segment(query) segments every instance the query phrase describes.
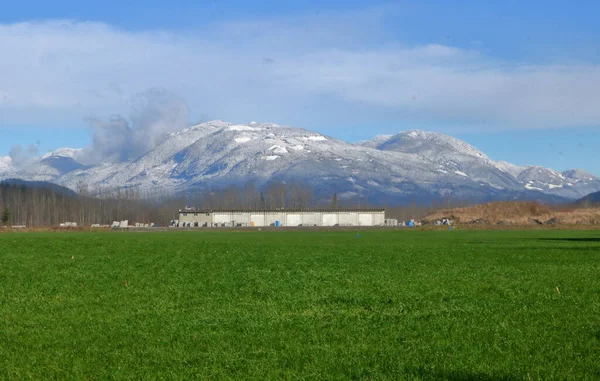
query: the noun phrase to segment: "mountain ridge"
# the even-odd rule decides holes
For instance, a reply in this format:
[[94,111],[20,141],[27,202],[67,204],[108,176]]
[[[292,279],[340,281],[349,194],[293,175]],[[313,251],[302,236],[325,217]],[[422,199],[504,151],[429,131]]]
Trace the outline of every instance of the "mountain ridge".
[[596,206],[600,205],[600,191],[599,191],[587,195],[576,202],[577,205],[586,206]]
[[83,164],[87,150],[61,148],[49,153],[22,168],[14,168],[9,159],[0,159],[0,179],[11,177],[27,180],[48,181],[73,189],[84,183],[89,189],[112,188],[134,188],[146,193],[158,192],[180,194],[252,182],[259,186],[274,182],[297,182],[316,188],[325,198],[336,192],[342,199],[375,201],[382,203],[427,200],[444,197],[482,201],[524,199],[548,202],[575,200],[600,189],[600,179],[581,170],[558,171],[538,166],[520,166],[490,159],[486,154],[466,142],[440,133],[412,130],[393,135],[383,135],[354,144],[305,129],[268,123],[237,124],[216,120],[186,128],[169,134],[147,152],[134,160],[121,162],[104,162],[94,165]]

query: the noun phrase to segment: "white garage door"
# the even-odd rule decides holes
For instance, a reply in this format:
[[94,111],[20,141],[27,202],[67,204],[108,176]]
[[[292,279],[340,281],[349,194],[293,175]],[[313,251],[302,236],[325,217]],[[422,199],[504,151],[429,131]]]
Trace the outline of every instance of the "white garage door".
[[373,215],[371,214],[360,214],[359,217],[359,225],[362,226],[372,226],[373,224]]
[[230,220],[230,216],[227,214],[214,214],[214,222],[217,223],[226,223],[231,222]]
[[291,214],[287,216],[286,226],[299,226],[301,223],[302,225],[302,216],[298,214]]
[[254,226],[260,227],[265,226],[265,216],[261,214],[259,215],[251,215],[251,225],[253,222]]
[[322,226],[333,226],[337,224],[338,222],[337,214],[323,214],[322,220],[323,222]]

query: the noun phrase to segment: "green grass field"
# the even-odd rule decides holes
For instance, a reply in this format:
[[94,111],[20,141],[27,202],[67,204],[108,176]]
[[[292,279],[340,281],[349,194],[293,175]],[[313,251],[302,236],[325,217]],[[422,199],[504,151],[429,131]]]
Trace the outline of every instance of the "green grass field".
[[600,380],[600,232],[518,231],[505,232],[419,231],[362,231],[358,239],[355,232],[273,232],[69,233],[0,233],[0,379],[402,379],[501,380],[542,379]]

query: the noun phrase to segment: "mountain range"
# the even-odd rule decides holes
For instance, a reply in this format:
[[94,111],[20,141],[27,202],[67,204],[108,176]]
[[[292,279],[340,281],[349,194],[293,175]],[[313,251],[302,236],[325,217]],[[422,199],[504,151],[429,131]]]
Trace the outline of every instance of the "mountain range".
[[221,121],[210,121],[168,134],[147,152],[134,160],[122,161],[117,157],[107,157],[99,163],[89,164],[86,158],[86,149],[61,148],[18,167],[7,157],[0,157],[0,179],[15,178],[30,181],[47,181],[76,190],[83,184],[91,191],[101,189],[133,188],[143,193],[186,194],[208,189],[215,189],[252,182],[259,187],[272,182],[297,182],[315,189],[319,197],[327,198],[336,192],[340,200],[367,200],[371,203],[401,204],[409,201],[424,202],[447,197],[480,202],[495,200],[530,200],[544,202],[560,202],[578,199],[600,190],[600,179],[579,169],[561,172],[538,166],[519,166],[491,159],[481,151],[463,141],[443,134],[413,130],[393,135],[380,136],[354,144],[303,129],[267,123],[234,124]]

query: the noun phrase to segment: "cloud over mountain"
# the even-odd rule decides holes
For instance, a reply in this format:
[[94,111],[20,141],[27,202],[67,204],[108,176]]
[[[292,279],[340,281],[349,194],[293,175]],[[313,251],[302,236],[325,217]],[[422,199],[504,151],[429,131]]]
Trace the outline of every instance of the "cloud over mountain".
[[154,88],[135,96],[129,120],[120,115],[116,115],[107,120],[92,119],[89,121],[94,131],[91,147],[85,149],[83,161],[87,163],[98,163],[104,161],[121,162],[134,159],[142,155],[151,149],[167,134],[185,128],[189,122],[189,111],[186,104],[182,99],[163,89]]

